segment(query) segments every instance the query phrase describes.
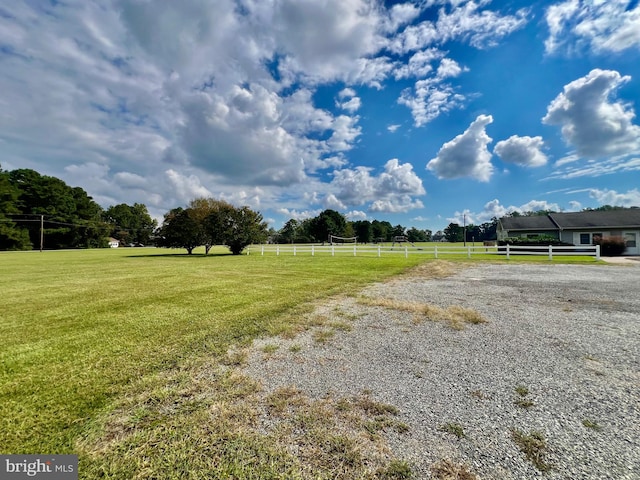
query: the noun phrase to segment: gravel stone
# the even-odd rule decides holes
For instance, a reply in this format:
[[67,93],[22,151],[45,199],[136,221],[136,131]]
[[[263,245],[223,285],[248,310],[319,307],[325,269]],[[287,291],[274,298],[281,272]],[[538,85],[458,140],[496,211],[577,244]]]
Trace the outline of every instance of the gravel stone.
[[[400,410],[398,419],[410,426],[407,433],[387,432],[387,442],[396,456],[409,461],[416,478],[430,479],[430,466],[445,458],[467,466],[482,479],[640,479],[640,265],[480,264],[467,267],[446,278],[430,279],[406,276],[365,288],[363,295],[426,303],[443,307],[458,305],[479,311],[489,323],[467,326],[460,332],[438,321],[415,322],[412,313],[364,305],[353,298],[334,299],[319,307],[319,312],[333,320],[351,323],[351,331],[338,331],[325,343],[314,342],[312,329],[291,340],[269,338],[256,341],[245,372],[261,380],[267,392],[283,386],[296,386],[312,398],[351,397],[366,391],[376,400],[394,405]],[[537,431],[545,436],[548,448],[546,460],[553,469],[543,474],[532,465],[511,438],[513,428],[525,433]],[[464,427],[464,439],[443,431],[441,425],[453,423]],[[280,343],[277,353],[265,356],[259,346]],[[516,400],[524,398],[534,403],[528,409],[517,405]],[[524,397],[515,391],[519,385],[528,388]],[[290,345],[300,345],[300,352],[290,352]],[[594,422],[596,428],[583,425],[585,421]]]

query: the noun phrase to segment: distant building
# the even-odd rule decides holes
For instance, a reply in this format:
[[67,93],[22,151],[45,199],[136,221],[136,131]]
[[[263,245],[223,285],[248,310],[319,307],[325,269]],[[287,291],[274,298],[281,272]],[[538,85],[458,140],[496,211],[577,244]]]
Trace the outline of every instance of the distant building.
[[522,237],[529,238],[544,235],[551,236],[561,241],[577,245],[594,245],[594,237],[606,238],[612,236],[618,236],[624,238],[626,245],[625,254],[634,255],[640,254],[640,208],[617,210],[589,211],[566,213],[550,213],[546,215],[503,217],[498,220],[497,231],[497,240],[503,240],[509,237]]
[[110,248],[117,248],[120,246],[120,242],[116,239],[111,237],[108,240],[108,244]]

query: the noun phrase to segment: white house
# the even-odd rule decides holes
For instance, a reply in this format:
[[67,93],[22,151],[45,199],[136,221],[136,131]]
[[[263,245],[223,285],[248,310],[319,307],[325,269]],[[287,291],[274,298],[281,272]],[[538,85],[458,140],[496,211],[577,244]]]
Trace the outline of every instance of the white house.
[[498,220],[497,232],[498,240],[502,240],[509,237],[533,237],[541,235],[548,235],[564,242],[576,245],[594,245],[594,237],[604,238],[614,236],[622,237],[626,244],[625,255],[640,255],[640,208],[628,208],[630,209],[588,211],[565,213],[550,213],[546,215],[503,217]]
[[119,240],[111,237],[108,240],[108,244],[110,248],[118,248],[119,246]]

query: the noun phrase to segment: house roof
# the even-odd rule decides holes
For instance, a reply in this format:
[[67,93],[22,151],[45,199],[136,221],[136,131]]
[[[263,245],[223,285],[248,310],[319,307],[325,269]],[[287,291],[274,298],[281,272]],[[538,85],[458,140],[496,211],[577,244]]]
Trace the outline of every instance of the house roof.
[[501,218],[500,221],[504,230],[538,230],[542,231],[549,230],[553,231],[558,230],[558,226],[546,215],[538,215],[534,216],[506,217]]
[[552,213],[548,215],[563,229],[590,228],[615,228],[619,227],[626,228],[640,228],[640,209],[627,209],[623,210],[590,211],[567,213]]
[[512,231],[523,230],[533,230],[540,231],[549,230],[554,231],[558,230],[587,229],[631,228],[640,228],[640,208],[630,208],[632,209],[599,211],[589,211],[565,213],[551,213],[547,215],[512,217],[504,217],[499,220],[503,229]]

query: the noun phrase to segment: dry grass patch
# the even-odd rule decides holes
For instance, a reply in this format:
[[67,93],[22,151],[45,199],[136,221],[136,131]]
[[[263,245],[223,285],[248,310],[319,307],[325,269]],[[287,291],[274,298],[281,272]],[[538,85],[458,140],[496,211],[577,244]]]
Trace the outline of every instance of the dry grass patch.
[[445,308],[429,304],[395,299],[366,297],[358,297],[358,302],[367,306],[380,307],[392,310],[407,312],[413,314],[413,323],[419,323],[425,320],[438,321],[444,321],[452,328],[456,330],[463,330],[465,324],[475,324],[486,323],[487,321],[480,313],[474,310],[455,305]]
[[419,265],[411,269],[402,276],[425,278],[431,278],[435,279],[440,278],[446,278],[452,276],[466,267],[461,263],[456,263],[440,260],[435,260],[422,263]]
[[469,470],[469,468],[465,465],[455,463],[449,459],[444,459],[431,466],[432,479],[441,480],[478,480],[477,476]]
[[140,379],[131,387],[131,391],[93,422],[92,430],[76,444],[85,478],[183,479],[188,478],[340,478],[347,479],[410,478],[410,469],[406,463],[392,456],[384,438],[384,432],[406,433],[408,426],[396,419],[398,411],[394,406],[376,401],[365,394],[349,398],[313,400],[295,387],[283,387],[265,395],[259,382],[235,370],[209,360],[182,366]]

